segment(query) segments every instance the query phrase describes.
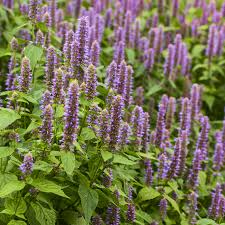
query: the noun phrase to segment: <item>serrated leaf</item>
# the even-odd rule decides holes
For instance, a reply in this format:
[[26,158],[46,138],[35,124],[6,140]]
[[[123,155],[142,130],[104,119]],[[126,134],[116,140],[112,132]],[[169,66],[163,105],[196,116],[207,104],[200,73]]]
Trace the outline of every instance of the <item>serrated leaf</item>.
[[38,170],[43,171],[49,173],[52,171],[53,167],[53,166],[48,163],[44,161],[36,161],[33,168],[34,170]]
[[18,181],[15,180],[11,181],[3,186],[0,190],[0,198],[3,198],[12,193],[16,191],[20,191],[21,190],[25,187],[25,183],[22,181]]
[[56,223],[56,215],[54,210],[53,209],[49,209],[44,207],[40,204],[39,203],[35,203],[31,202],[31,206],[35,213],[35,219],[42,225],[55,225]]
[[88,141],[86,140],[91,140],[95,138],[96,138],[95,134],[92,129],[88,128],[89,127],[84,127],[82,130],[81,135],[82,139]]
[[178,205],[176,201],[167,195],[165,195],[165,198],[169,201],[167,202],[171,202],[170,203],[175,210],[180,214],[180,210]]
[[113,154],[112,153],[108,151],[102,150],[101,153],[103,160],[106,161],[112,158],[113,156]]
[[62,151],[61,154],[62,166],[63,164],[64,169],[68,175],[72,175],[76,165],[75,166],[76,161],[75,158],[75,154],[69,151]]
[[21,118],[21,116],[15,111],[11,109],[5,108],[0,108],[0,129],[4,129],[17,120]]
[[217,224],[214,220],[210,219],[201,219],[197,221],[197,225],[217,225]]
[[119,155],[114,155],[113,162],[114,163],[116,163],[126,165],[134,165],[137,163],[133,161],[126,158],[126,157]]
[[23,221],[19,220],[12,220],[6,225],[27,225],[27,223]]
[[96,191],[86,186],[81,184],[82,185],[79,185],[78,193],[80,197],[81,201],[82,208],[84,213],[85,219],[87,223],[88,225],[92,216],[94,211],[97,206],[98,202],[98,195]]
[[36,187],[39,191],[43,192],[57,194],[55,195],[61,196],[66,198],[70,198],[63,192],[62,187],[53,182],[48,180],[39,178],[40,179],[34,179],[31,184],[32,186]]
[[161,195],[160,194],[160,193],[151,187],[145,187],[139,191],[137,199],[138,202],[142,202],[144,201],[153,199]]
[[0,147],[0,158],[3,158],[11,155],[14,151],[14,149],[9,147]]

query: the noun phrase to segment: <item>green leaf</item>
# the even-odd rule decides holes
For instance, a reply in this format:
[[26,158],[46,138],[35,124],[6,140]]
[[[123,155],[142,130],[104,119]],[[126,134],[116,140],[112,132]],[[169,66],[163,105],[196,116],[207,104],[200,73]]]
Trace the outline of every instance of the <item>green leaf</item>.
[[62,166],[63,164],[64,169],[68,175],[72,175],[76,165],[75,164],[76,160],[75,159],[75,154],[69,151],[62,151],[61,154]]
[[43,49],[34,45],[30,44],[32,45],[28,45],[25,49],[24,52],[25,56],[29,58],[30,60],[32,70],[34,69],[38,61],[40,60],[43,53]]
[[41,124],[35,121],[31,121],[31,122],[24,133],[22,134],[24,135],[37,128],[41,126]]
[[102,150],[101,153],[103,160],[106,161],[112,158],[113,156],[113,154],[112,153],[108,151]]
[[130,160],[123,156],[119,155],[114,155],[113,163],[116,163],[126,165],[134,165],[137,163],[135,162]]
[[151,216],[147,213],[141,210],[137,210],[136,212],[136,216],[139,217],[149,223],[153,220],[152,219]]
[[180,210],[178,205],[176,201],[167,195],[165,195],[165,197],[170,203],[175,210],[180,214]]
[[208,95],[204,94],[203,97],[203,99],[207,104],[210,110],[212,110],[212,107],[214,103],[215,99],[215,97],[211,95]]
[[90,140],[96,138],[95,134],[92,129],[88,128],[89,127],[84,127],[82,130],[81,136],[83,140]]
[[98,195],[96,191],[86,186],[81,184],[82,185],[79,185],[78,193],[80,197],[83,210],[86,222],[89,224],[91,217],[94,211],[97,206],[98,202]]
[[162,90],[162,87],[159,85],[157,84],[149,88],[149,90],[146,95],[148,97]]
[[129,63],[134,63],[135,59],[135,51],[132,49],[126,49],[126,53],[127,57]]
[[52,171],[53,167],[53,166],[48,163],[44,161],[36,161],[34,165],[34,168],[32,169],[37,170],[43,171],[49,173]]
[[53,182],[48,180],[39,178],[40,179],[34,179],[31,184],[32,186],[36,187],[39,191],[48,193],[52,193],[66,198],[69,198],[62,190],[61,186],[60,186]]
[[0,189],[0,198],[3,198],[12,193],[16,191],[20,191],[21,190],[25,187],[25,183],[22,181],[18,181],[15,180],[11,181],[5,185]]
[[14,149],[9,147],[0,147],[0,158],[3,158],[11,155],[14,151]]
[[6,225],[27,225],[27,223],[23,221],[19,220],[12,220]]
[[41,224],[39,225],[55,225],[56,223],[56,214],[54,210],[53,209],[49,209],[42,206],[41,204],[37,203],[31,202],[31,206],[34,211],[36,216],[35,215],[36,220]]
[[160,193],[151,187],[144,187],[144,188],[139,191],[141,192],[139,192],[137,197],[137,201],[142,202],[144,201],[153,199],[161,195],[160,194]]
[[197,225],[217,225],[217,224],[214,220],[210,219],[201,219],[197,221]]
[[0,129],[4,129],[17,120],[21,118],[21,116],[15,111],[11,109],[5,108],[0,108]]

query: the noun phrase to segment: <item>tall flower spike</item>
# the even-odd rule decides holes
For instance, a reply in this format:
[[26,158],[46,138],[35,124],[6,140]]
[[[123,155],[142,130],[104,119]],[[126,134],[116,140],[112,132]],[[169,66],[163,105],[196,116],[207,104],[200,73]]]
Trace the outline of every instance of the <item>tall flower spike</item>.
[[67,61],[70,61],[71,59],[71,44],[73,43],[74,39],[74,32],[71,30],[66,33],[66,37],[65,42],[63,48],[63,52]]
[[136,19],[134,25],[134,37],[133,35],[134,45],[135,49],[138,49],[140,38],[140,34],[141,36],[140,31],[140,20]]
[[99,119],[99,135],[105,143],[108,142],[109,128],[109,113],[107,109],[104,109],[101,113]]
[[51,87],[53,83],[52,83],[55,76],[55,72],[56,56],[55,49],[53,47],[49,47],[47,50],[47,54],[46,59],[47,63],[46,64],[46,70],[45,81],[48,87],[48,89],[51,89]]
[[19,167],[22,173],[26,176],[26,175],[30,175],[32,173],[33,169],[33,158],[32,153],[28,152],[30,153],[28,153],[24,156],[23,163],[19,166],[21,167]]
[[200,88],[198,84],[193,84],[191,90],[190,97],[191,95],[191,120],[194,121],[192,120],[197,120],[198,118],[199,110],[200,112],[199,106],[200,92]]
[[168,161],[167,157],[165,153],[161,153],[158,158],[158,165],[157,178],[160,180],[162,180],[166,178],[168,170]]
[[18,40],[14,37],[13,37],[10,43],[11,50],[15,52],[19,49],[19,45]]
[[94,41],[92,44],[90,52],[90,61],[95,67],[99,66],[99,61],[100,51],[100,47],[98,41]]
[[71,45],[71,59],[70,61],[72,73],[72,78],[77,78],[75,79],[79,78],[78,74],[77,74],[79,71],[79,44],[76,40],[74,40]]
[[36,38],[35,43],[38,45],[43,46],[44,44],[44,35],[41,30],[38,30],[36,34]]
[[9,90],[14,90],[16,88],[14,84],[15,84],[15,73],[14,75],[13,71],[16,66],[16,58],[13,56],[11,56],[8,66],[8,70],[9,70],[7,75],[6,84],[5,83],[6,87],[6,90],[11,91]]
[[124,105],[122,97],[120,95],[116,95],[118,96],[115,96],[112,102],[111,110],[110,111],[110,134],[109,132],[110,140],[109,145],[112,149],[116,149],[115,148],[118,143],[120,143],[119,136],[120,132],[120,128],[122,119],[122,114]]
[[143,121],[143,130],[142,145],[144,151],[147,152],[149,148],[150,138],[150,127],[149,114],[146,112],[145,111],[143,118],[144,116]]
[[225,119],[223,122],[223,126],[221,134],[222,135],[222,139],[223,151],[225,154]]
[[53,27],[55,27],[56,19],[57,5],[57,0],[49,0],[49,12],[51,20],[51,27],[55,28]]
[[151,186],[153,181],[153,170],[151,165],[151,161],[149,159],[145,161],[145,183],[147,186]]
[[131,104],[133,100],[132,96],[133,80],[133,74],[134,72],[132,66],[128,65],[127,68],[127,78],[125,90],[125,94],[124,99],[126,106],[127,107]]
[[126,214],[127,218],[127,221],[133,223],[134,223],[134,222],[136,218],[136,211],[134,203],[132,203],[133,196],[131,195],[133,195],[133,191],[132,187],[129,187],[128,199],[127,210]]
[[210,217],[211,217],[216,220],[216,218],[217,220],[219,216],[220,204],[221,194],[222,190],[221,189],[221,185],[219,184],[218,183],[215,189],[213,193],[212,191],[212,201],[211,205],[209,209],[209,213]]
[[119,44],[115,46],[114,53],[114,59],[117,64],[118,65],[123,61],[125,57],[124,46],[125,45],[124,42],[119,41],[121,42],[117,43]]
[[188,212],[189,216],[188,215],[189,222],[191,225],[195,225],[196,223],[197,206],[197,200],[198,194],[197,196],[196,192],[192,192],[192,193],[188,195],[188,201],[189,199],[188,208],[189,208]]
[[101,15],[97,14],[95,17],[94,23],[95,37],[95,41],[96,39],[99,43],[101,42],[104,29],[104,21]]
[[47,90],[43,93],[42,98],[40,103],[41,107],[40,107],[42,111],[44,110],[46,106],[50,104],[51,106],[52,102],[52,97],[51,93]]
[[103,183],[105,187],[111,187],[112,186],[113,176],[113,172],[111,168],[109,168],[105,173],[103,179]]
[[53,123],[52,125],[53,117],[53,110],[51,106],[52,105],[46,105],[44,109],[42,114],[43,116],[41,129],[40,130],[41,134],[41,138],[45,143],[50,144],[51,144],[53,136]]
[[164,74],[167,78],[171,77],[171,76],[173,72],[174,65],[175,49],[173,45],[171,44],[169,44],[168,49],[168,56],[167,54],[166,60],[164,66]]
[[127,45],[129,44],[131,35],[131,30],[132,18],[131,11],[127,11],[125,17],[124,25],[125,35],[125,41]]
[[185,172],[186,166],[186,161],[187,151],[188,139],[187,132],[186,130],[182,130],[180,134],[181,149],[180,152],[180,162],[178,172],[179,175],[181,175]]
[[173,17],[177,17],[177,15],[179,7],[179,0],[173,0],[172,7],[172,15]]
[[117,69],[117,65],[115,61],[112,61],[108,68],[107,69],[107,80],[106,82],[108,87],[112,88],[114,90],[118,89],[117,88],[118,82]]
[[181,140],[179,136],[176,140],[173,156],[171,162],[169,166],[169,169],[167,174],[167,178],[170,179],[171,179],[177,176],[179,171],[180,164],[181,148]]
[[160,212],[161,218],[164,222],[165,217],[166,219],[168,205],[167,200],[164,198],[160,200]]
[[182,38],[181,34],[177,34],[175,38],[174,46],[175,50],[174,61],[175,66],[178,66],[180,62],[179,63],[181,56],[180,58],[181,50],[182,42]]
[[102,219],[99,215],[95,215],[97,216],[92,217],[92,225],[103,225],[103,223]]
[[97,82],[97,78],[96,69],[94,65],[90,64],[85,75],[85,80],[86,88],[85,92],[88,99],[92,99],[96,96]]
[[62,104],[64,101],[64,96],[65,96],[63,88],[63,73],[62,68],[61,70],[60,68],[56,70],[55,74],[55,78],[53,80],[52,94],[54,103]]
[[168,102],[168,98],[167,95],[163,95],[163,96],[159,105],[159,109],[157,117],[156,129],[155,138],[155,145],[159,147],[161,147],[162,142],[163,138],[163,134],[165,127],[165,116]]
[[144,113],[142,107],[136,106],[132,112],[131,120],[133,136],[134,137],[134,141],[135,145],[137,145],[138,148],[141,149],[141,146],[143,134],[143,119]]
[[74,13],[76,18],[80,17],[79,16],[82,3],[82,0],[75,0],[77,1],[73,1],[74,5]]
[[186,130],[188,135],[189,135],[191,122],[191,103],[189,99],[187,98],[183,98],[181,104],[181,110],[179,114],[180,120],[180,130]]
[[202,159],[201,150],[197,149],[194,154],[194,158],[192,164],[192,169],[190,171],[188,178],[188,185],[191,189],[195,190],[197,188],[198,184],[198,176],[200,169],[201,171],[201,167]]
[[215,37],[217,29],[215,24],[212,24],[209,28],[209,32],[207,46],[206,53],[207,57],[208,55],[209,63],[214,55],[214,50],[215,46],[216,36]]
[[145,60],[144,64],[146,69],[150,72],[152,71],[154,64],[155,55],[154,53],[154,49],[151,48],[149,49],[145,52],[145,57],[144,55]]
[[68,150],[73,143],[73,142],[76,138],[76,136],[78,129],[79,120],[78,116],[79,106],[79,86],[77,81],[76,80],[72,82],[69,87],[68,94],[65,105],[64,121],[65,121],[63,137],[63,148],[66,150]]
[[117,90],[118,94],[120,94],[124,99],[125,93],[126,95],[126,91],[127,75],[128,75],[127,72],[127,66],[125,61],[122,61],[120,65],[119,64],[118,80],[118,85]]
[[155,56],[156,58],[157,56],[157,60],[159,58],[159,54],[161,53],[163,49],[164,33],[162,28],[161,26],[158,28],[156,28],[154,41],[153,45]]
[[223,147],[221,143],[217,143],[215,147],[214,158],[213,163],[213,167],[216,171],[220,171],[223,166],[224,162],[224,154]]
[[126,123],[123,123],[120,130],[120,134],[119,137],[120,143],[119,143],[121,147],[122,147],[129,143],[129,137],[131,136],[132,132],[130,127],[128,123],[124,122]]
[[202,160],[206,160],[207,159],[208,149],[208,136],[210,128],[209,119],[207,116],[205,116],[201,118],[201,132],[199,134],[197,142],[196,149],[202,150],[201,151]]
[[21,72],[19,80],[19,90],[22,92],[28,92],[32,81],[32,76],[30,64],[30,60],[26,57],[25,56],[22,60],[21,67]]
[[30,0],[29,5],[29,13],[28,15],[31,20],[35,21],[37,16],[39,3],[39,0]]
[[166,116],[166,128],[169,132],[171,128],[171,127],[173,123],[174,117],[174,115],[176,111],[176,99],[174,97],[170,97],[168,103],[167,111]]

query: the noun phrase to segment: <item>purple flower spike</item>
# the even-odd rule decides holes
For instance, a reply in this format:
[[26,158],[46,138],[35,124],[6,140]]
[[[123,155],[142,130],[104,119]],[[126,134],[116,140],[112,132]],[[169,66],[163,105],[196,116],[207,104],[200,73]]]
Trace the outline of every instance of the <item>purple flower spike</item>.
[[28,152],[30,153],[28,153],[24,156],[23,163],[19,166],[21,167],[19,167],[22,173],[26,176],[26,175],[30,175],[32,173],[33,169],[33,158],[32,153]]
[[135,223],[134,222],[136,218],[136,210],[135,206],[132,202],[133,197],[132,194],[133,190],[130,186],[129,189],[128,198],[127,213],[126,211],[127,221],[131,223]]
[[175,52],[175,48],[171,43],[168,47],[168,53],[164,66],[164,75],[168,78],[172,76],[174,65],[175,61],[174,63]]
[[136,19],[135,21],[134,28],[134,36],[133,34],[134,45],[135,49],[138,49],[140,38],[141,34],[140,33],[140,20]]
[[107,143],[108,142],[109,130],[109,114],[107,109],[104,109],[101,113],[99,119],[99,136],[102,138],[103,142]]
[[97,14],[94,21],[95,22],[94,26],[95,34],[95,41],[96,39],[99,43],[101,42],[104,29],[104,21],[101,15]]
[[133,80],[133,74],[134,72],[132,66],[128,65],[127,68],[127,78],[125,90],[125,94],[124,99],[126,106],[127,107],[131,104],[133,100],[132,96]]
[[162,27],[158,27],[160,28],[156,28],[154,41],[153,45],[155,56],[156,57],[158,58],[160,53],[161,53],[163,49],[164,33]]
[[13,72],[13,71],[16,66],[16,58],[12,56],[11,56],[8,66],[8,70],[9,70],[7,75],[6,86],[6,90],[11,91],[9,90],[14,90],[16,88],[14,84],[15,84],[15,82],[16,78],[14,73]]
[[38,30],[36,34],[36,38],[35,42],[37,45],[44,46],[44,35],[41,30]]
[[53,118],[53,110],[51,106],[52,105],[47,105],[44,109],[42,114],[43,116],[42,125],[40,130],[41,132],[41,139],[46,143],[51,144],[53,136],[53,124],[52,126]]
[[192,192],[192,193],[188,195],[188,199],[189,201],[188,205],[189,211],[188,209],[189,217],[188,215],[189,219],[189,223],[192,225],[195,225],[197,220],[196,221],[197,207],[197,199],[198,195],[194,192]]
[[130,127],[128,123],[126,123],[126,122],[122,124],[120,131],[120,135],[119,137],[120,143],[119,143],[121,147],[122,147],[128,144],[129,142],[129,137],[131,136],[132,132]]
[[40,4],[39,1],[40,0],[30,0],[29,5],[29,13],[28,15],[31,20],[35,21],[37,16],[39,4]]
[[207,116],[203,116],[205,117],[202,117],[201,122],[201,131],[198,138],[197,142],[196,149],[199,149],[201,152],[202,160],[206,160],[207,159],[208,149],[208,136],[210,128],[209,119]]
[[171,162],[169,166],[169,169],[167,174],[167,178],[170,179],[174,178],[178,175],[181,159],[180,160],[181,154],[181,142],[180,138],[177,138],[176,141],[175,145],[174,152]]
[[55,27],[56,19],[57,5],[57,0],[49,0],[49,12],[51,20],[51,27],[55,28],[53,27]]
[[200,109],[199,108],[200,92],[200,86],[197,84],[193,84],[192,86],[190,96],[191,94],[191,120],[194,121],[192,120],[197,120],[198,118]]
[[19,90],[22,92],[27,92],[29,91],[32,80],[32,76],[30,64],[30,60],[26,57],[25,56],[22,60],[21,67],[21,72],[19,80]]
[[45,81],[49,89],[51,89],[51,87],[53,83],[52,83],[55,76],[55,72],[56,56],[55,49],[53,47],[49,47],[47,50],[47,54],[46,58],[47,62],[46,65],[46,74]]
[[82,3],[82,0],[75,0],[77,1],[73,1],[74,5],[74,14],[76,15],[74,15],[77,19],[79,16]]
[[92,44],[90,52],[90,61],[95,67],[99,66],[99,61],[100,51],[100,47],[98,41],[94,41]]
[[163,134],[165,127],[165,116],[168,102],[168,98],[167,95],[163,95],[163,96],[159,105],[159,109],[157,117],[156,129],[155,138],[155,145],[159,147],[161,147],[161,146],[163,139]]
[[186,130],[182,130],[180,134],[181,147],[180,152],[180,162],[178,172],[179,175],[182,175],[185,171],[186,167],[185,163],[186,164],[187,149],[188,141],[188,137],[187,132]]
[[52,102],[52,97],[51,93],[47,90],[43,93],[42,98],[40,103],[41,107],[40,107],[42,111],[44,110],[46,106],[50,104],[51,106]]
[[52,94],[54,103],[62,104],[64,101],[64,96],[65,96],[63,88],[63,71],[61,69],[57,69],[55,73],[55,78],[53,80]]
[[133,134],[134,138],[134,142],[140,150],[142,141],[143,133],[143,119],[144,113],[142,107],[136,106],[132,112],[131,121]]
[[216,35],[215,37],[217,29],[216,25],[212,24],[209,29],[209,33],[207,45],[206,54],[208,57],[210,62],[211,60],[214,55],[215,43],[216,45],[215,41],[216,43]]
[[127,77],[128,76],[127,71],[127,66],[125,61],[122,61],[119,67],[118,78],[118,85],[117,90],[118,94],[120,94],[124,99],[124,97],[126,93],[126,89]]
[[112,24],[112,8],[108,8],[110,9],[107,9],[105,16],[105,27],[110,27]]
[[112,61],[108,68],[107,69],[107,82],[106,82],[108,87],[112,88],[114,90],[118,89],[117,88],[118,83],[117,70],[117,65],[115,61]]
[[94,65],[90,64],[85,75],[85,80],[86,88],[85,92],[88,99],[92,99],[96,96],[97,82],[97,78],[96,69]]
[[161,219],[164,220],[166,218],[168,205],[167,200],[164,198],[160,200],[160,211]]
[[70,61],[71,59],[71,48],[72,50],[71,46],[74,40],[74,32],[71,30],[66,33],[66,37],[65,42],[63,48],[63,52],[65,56],[66,60]]
[[149,148],[150,138],[150,126],[149,115],[146,111],[146,113],[144,113],[143,124],[143,130],[142,145],[144,151],[147,152]]
[[190,171],[188,178],[188,185],[191,189],[195,190],[197,188],[198,184],[198,176],[200,169],[201,171],[202,157],[201,150],[197,149],[195,152],[194,157],[192,164],[192,169]]
[[79,43],[75,40],[74,40],[71,45],[71,58],[70,62],[73,76],[72,77],[77,79],[78,78],[79,78],[78,74],[77,74],[79,70]]
[[124,46],[125,46],[124,42],[119,42],[118,45],[116,45],[114,53],[114,59],[118,66],[122,61],[123,61],[125,57]]
[[172,7],[172,15],[173,17],[177,17],[177,15],[179,7],[179,0],[173,0]]
[[18,40],[14,37],[13,37],[10,43],[11,49],[11,50],[15,52],[19,49],[19,45]]
[[112,102],[111,110],[110,111],[110,134],[109,132],[110,140],[109,145],[112,149],[116,149],[115,148],[118,143],[120,143],[119,137],[120,133],[120,129],[122,118],[122,114],[124,105],[122,97],[120,95],[116,95],[118,96],[115,96]]
[[168,160],[166,154],[162,153],[161,153],[158,158],[158,171],[157,176],[159,180],[162,180],[166,178],[168,170]]
[[78,129],[79,121],[78,115],[79,107],[79,86],[77,81],[75,80],[70,84],[68,92],[68,96],[66,100],[65,106],[64,121],[65,121],[63,137],[63,148],[66,150],[68,150],[73,143],[73,142],[76,138]]
[[150,160],[146,160],[145,163],[145,183],[147,186],[151,186],[153,181],[153,170],[151,165],[151,161]]
[[92,225],[103,225],[103,223],[102,218],[98,215],[97,215],[93,217],[92,220]]
[[222,135],[221,140],[222,138],[223,151],[225,154],[225,119],[223,122],[223,128],[221,134]]
[[177,66],[179,65],[181,57],[180,58],[182,43],[182,38],[181,34],[177,34],[175,38],[174,46],[175,50],[174,61],[174,65]]
[[113,177],[113,173],[111,168],[110,168],[106,171],[108,172],[104,174],[103,181],[104,186],[109,188],[110,187],[112,186]]
[[211,205],[209,209],[209,213],[210,217],[211,217],[216,220],[217,218],[218,220],[220,207],[221,193],[222,195],[221,185],[219,184],[218,183],[215,189],[212,193],[212,201]]
[[145,52],[145,60],[144,64],[146,69],[150,72],[152,71],[154,64],[155,55],[154,53],[154,49],[151,48],[149,49]]
[[213,164],[214,163],[213,167],[216,171],[220,171],[223,166],[224,162],[224,153],[222,143],[217,143],[215,147],[214,158]]
[[188,135],[189,135],[191,123],[191,103],[189,99],[187,98],[183,98],[181,104],[181,110],[179,114],[180,120],[180,130],[186,130]]
[[168,103],[167,111],[166,116],[166,128],[169,132],[171,128],[171,127],[173,123],[174,117],[174,115],[176,111],[176,99],[174,97],[170,97]]
[[128,46],[129,42],[130,44],[131,32],[132,16],[130,11],[127,11],[125,17],[124,25],[125,35],[125,41]]

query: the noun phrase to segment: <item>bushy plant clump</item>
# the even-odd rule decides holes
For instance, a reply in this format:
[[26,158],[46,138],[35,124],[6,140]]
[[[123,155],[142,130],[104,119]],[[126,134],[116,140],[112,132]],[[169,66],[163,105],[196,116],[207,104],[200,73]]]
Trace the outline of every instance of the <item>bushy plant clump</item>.
[[122,225],[129,224],[146,225],[174,224],[189,225],[225,225],[225,121],[224,117],[225,93],[224,43],[225,39],[225,1],[192,0],[154,0],[26,0],[22,1],[2,0],[0,6],[0,194],[0,225]]

